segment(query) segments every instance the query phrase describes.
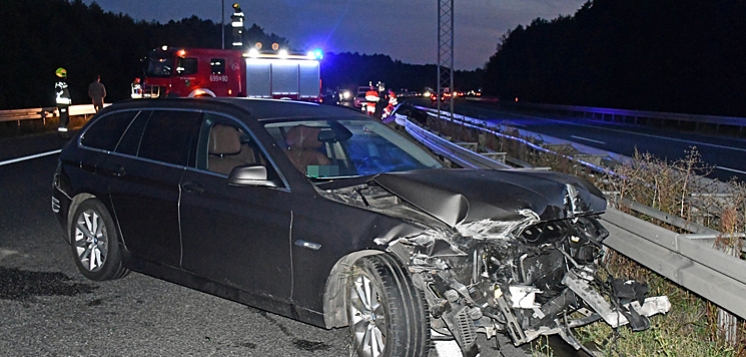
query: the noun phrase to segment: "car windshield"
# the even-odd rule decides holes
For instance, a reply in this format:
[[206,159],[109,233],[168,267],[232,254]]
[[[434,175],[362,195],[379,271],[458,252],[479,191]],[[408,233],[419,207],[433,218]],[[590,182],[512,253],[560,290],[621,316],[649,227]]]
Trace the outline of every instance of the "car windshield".
[[372,175],[380,173],[434,168],[442,168],[443,164],[423,149],[380,122],[365,120],[352,119],[350,120],[310,120],[268,123],[264,126],[281,147],[286,148],[286,154],[298,170],[310,178],[321,179],[345,178]]

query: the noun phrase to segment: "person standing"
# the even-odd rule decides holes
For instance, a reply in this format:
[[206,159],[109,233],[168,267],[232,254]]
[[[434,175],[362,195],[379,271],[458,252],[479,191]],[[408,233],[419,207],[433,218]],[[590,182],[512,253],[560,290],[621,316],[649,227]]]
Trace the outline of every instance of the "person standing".
[[55,83],[55,89],[56,97],[55,101],[59,111],[60,115],[58,134],[61,138],[66,139],[68,136],[68,131],[69,115],[68,108],[71,104],[71,100],[68,88],[68,84],[66,82],[67,75],[65,69],[61,67],[57,69],[55,73],[58,79]]
[[93,104],[95,112],[100,111],[103,107],[103,101],[106,95],[105,87],[100,81],[100,75],[96,75],[93,82],[89,85],[88,89],[88,93],[89,97],[91,97]]

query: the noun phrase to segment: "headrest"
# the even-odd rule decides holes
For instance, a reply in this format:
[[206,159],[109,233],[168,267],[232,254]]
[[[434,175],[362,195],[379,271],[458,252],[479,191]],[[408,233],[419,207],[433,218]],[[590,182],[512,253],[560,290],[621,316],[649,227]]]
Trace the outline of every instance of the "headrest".
[[211,128],[208,145],[209,147],[209,154],[218,155],[231,155],[238,154],[241,150],[240,132],[236,128],[227,125],[217,124]]
[[286,142],[289,147],[295,149],[315,149],[321,146],[323,144],[318,140],[318,136],[321,130],[320,128],[302,125],[298,125],[289,129],[286,136]]

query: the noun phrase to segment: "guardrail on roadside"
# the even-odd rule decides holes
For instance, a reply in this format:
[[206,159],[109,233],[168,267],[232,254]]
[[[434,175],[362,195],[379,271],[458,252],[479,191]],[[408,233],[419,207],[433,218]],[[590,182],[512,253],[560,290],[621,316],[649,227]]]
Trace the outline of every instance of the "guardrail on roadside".
[[[736,257],[715,249],[712,244],[722,233],[673,217],[649,207],[627,201],[619,203],[634,211],[679,227],[697,234],[679,234],[610,207],[605,214],[601,217],[610,233],[604,244],[666,278],[699,295],[740,318],[746,319],[746,277],[743,273],[746,269],[746,262]],[[428,131],[407,119],[396,121],[404,125],[407,131],[423,144],[440,155],[456,163],[467,162],[466,167],[480,168],[476,152],[465,153],[463,147]],[[499,169],[499,167],[480,167],[491,169]],[[474,126],[478,129],[487,129]]]
[[[43,107],[41,108],[18,109],[8,110],[0,110],[0,122],[19,121],[19,125],[21,120],[46,120],[47,118],[60,116],[56,107]],[[92,104],[83,104],[81,105],[73,105],[68,108],[70,116],[91,115],[96,113]],[[106,106],[110,105],[110,102],[103,105]]]
[[19,109],[10,110],[6,110],[0,111],[0,122],[13,121],[27,120],[32,119],[39,119],[43,120],[50,116],[55,116],[56,107],[45,107],[41,108]]

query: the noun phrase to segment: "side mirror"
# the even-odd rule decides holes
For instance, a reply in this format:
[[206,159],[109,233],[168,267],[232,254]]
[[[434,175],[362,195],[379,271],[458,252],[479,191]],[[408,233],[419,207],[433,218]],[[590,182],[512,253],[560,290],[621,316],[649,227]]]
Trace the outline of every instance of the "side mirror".
[[229,185],[236,186],[254,186],[277,187],[273,182],[267,180],[267,168],[261,165],[246,165],[244,166],[238,166],[232,169],[228,179]]

